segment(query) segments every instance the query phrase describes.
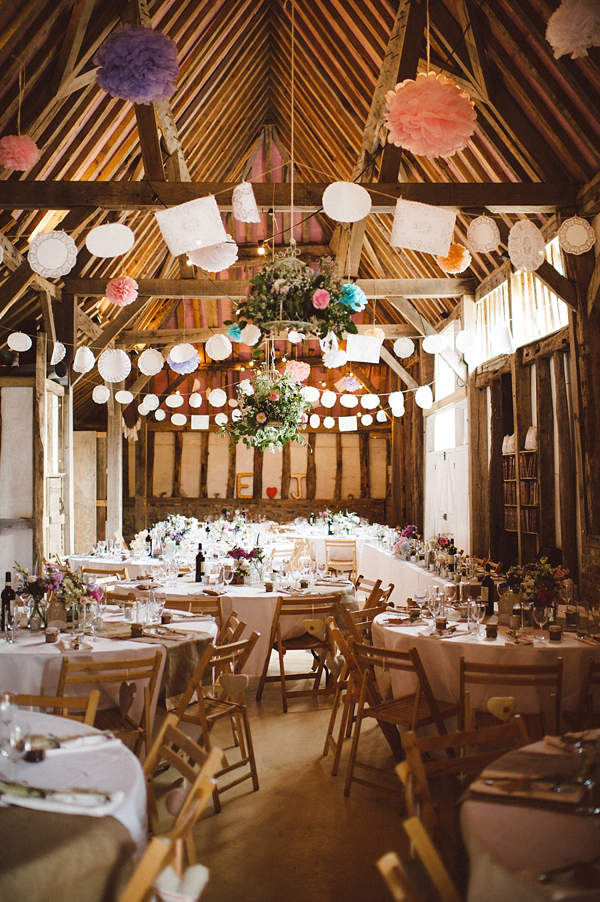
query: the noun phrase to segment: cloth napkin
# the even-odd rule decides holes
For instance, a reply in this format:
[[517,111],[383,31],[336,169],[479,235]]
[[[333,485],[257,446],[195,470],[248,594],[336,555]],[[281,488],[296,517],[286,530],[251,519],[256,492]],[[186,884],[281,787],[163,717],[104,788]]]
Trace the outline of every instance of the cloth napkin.
[[[70,790],[58,791],[38,790],[33,787],[24,787],[14,784],[14,792],[6,791],[0,797],[4,804],[36,810],[68,814],[80,814],[101,817],[111,814],[122,804],[124,797],[124,792],[107,793],[100,791]],[[44,797],[34,793],[49,793]],[[2,784],[9,787],[11,784]]]
[[80,752],[86,750],[96,751],[100,749],[111,748],[120,743],[119,739],[115,738],[112,733],[94,733],[77,736],[54,737],[41,735],[32,735],[30,738],[33,749],[45,749],[47,757],[68,752]]
[[532,646],[535,644],[531,638],[524,636],[518,636],[514,637],[509,635],[507,635],[505,639],[505,644],[508,645]]

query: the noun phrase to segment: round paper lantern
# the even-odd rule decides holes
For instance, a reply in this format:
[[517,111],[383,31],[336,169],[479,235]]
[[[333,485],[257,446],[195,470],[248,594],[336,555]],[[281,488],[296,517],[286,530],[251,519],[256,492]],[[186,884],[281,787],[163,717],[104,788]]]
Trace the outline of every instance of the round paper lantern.
[[106,382],[116,383],[124,380],[129,374],[131,370],[131,361],[127,353],[120,349],[108,349],[101,354],[98,360],[98,369],[101,375]]
[[221,388],[214,388],[208,395],[208,402],[214,407],[222,407],[227,401],[227,395],[225,391]]
[[469,226],[467,232],[467,239],[471,248],[474,252],[485,253],[490,253],[496,250],[500,242],[500,233],[496,222],[489,216],[482,215],[476,218]]
[[134,302],[138,296],[138,283],[132,278],[127,276],[110,280],[106,287],[106,297],[110,302],[122,307],[126,306]]
[[227,240],[214,245],[195,249],[188,252],[188,258],[192,263],[209,272],[219,272],[228,268],[238,259],[238,247],[235,241],[228,235]]
[[66,232],[57,230],[38,234],[31,240],[27,257],[31,269],[38,274],[48,278],[57,278],[70,272],[76,261],[77,255],[77,247],[73,239]]
[[14,332],[9,335],[7,341],[8,346],[13,350],[19,352],[24,352],[28,350],[32,347],[32,340],[30,336],[23,332]]
[[383,423],[386,422],[387,418],[386,414],[384,410],[378,410],[376,414],[376,418],[377,422]]
[[199,408],[202,404],[202,397],[198,392],[193,392],[189,397],[188,403],[191,408]]
[[229,407],[234,408],[238,408],[239,404],[238,400],[234,398],[230,398],[227,403]]
[[314,403],[319,401],[320,393],[318,389],[314,386],[303,386],[301,389],[301,394],[304,398],[304,399],[310,403]]
[[162,370],[165,361],[162,355],[157,349],[150,348],[143,351],[138,358],[138,368],[144,375],[151,376],[155,375]]
[[332,416],[328,416],[324,418],[323,422],[323,426],[328,429],[334,428],[335,424],[335,420]]
[[415,393],[415,402],[421,409],[430,409],[433,404],[433,394],[429,385],[419,387]]
[[82,346],[77,349],[73,364],[73,370],[80,373],[84,374],[90,371],[95,366],[95,356],[89,347],[85,346]]
[[54,343],[53,350],[50,363],[53,367],[65,358],[66,354],[66,347],[62,342],[58,341]]
[[200,360],[198,354],[195,350],[193,356],[181,362],[177,362],[173,360],[170,354],[167,358],[167,363],[172,370],[180,375],[193,373],[198,368]]
[[242,412],[238,409],[234,409],[231,414],[231,417],[232,421],[236,422],[242,419]]
[[455,343],[457,350],[463,354],[467,354],[475,352],[477,347],[477,341],[475,333],[470,330],[465,330],[460,331],[456,336]]
[[176,426],[184,426],[187,421],[187,416],[181,413],[176,413],[171,416],[171,423]]
[[293,329],[289,330],[287,338],[290,343],[294,344],[301,343],[305,337],[305,334]]
[[363,414],[361,417],[361,424],[364,426],[369,426],[373,423],[373,419],[372,415],[368,414]]
[[415,347],[414,343],[409,337],[400,337],[394,342],[393,349],[397,357],[403,359],[410,357],[414,353]]
[[232,205],[234,218],[239,221],[249,223],[260,223],[260,217],[252,185],[249,181],[244,181],[234,187],[232,194]]
[[378,395],[374,394],[366,394],[361,397],[360,402],[361,405],[364,409],[369,410],[375,409],[380,403],[380,399]]
[[254,346],[258,342],[261,336],[261,330],[256,325],[249,323],[242,329],[241,336],[241,340],[245,345]]
[[309,364],[302,361],[292,360],[286,361],[285,374],[298,383],[302,382],[308,378],[312,369]]
[[92,398],[95,403],[100,404],[105,404],[109,400],[110,396],[110,390],[107,386],[103,385],[98,385],[93,388],[92,394]]
[[223,360],[229,357],[233,351],[231,342],[227,336],[223,334],[218,333],[212,335],[207,341],[205,345],[206,352],[211,359],[218,360]]
[[404,415],[405,411],[405,410],[404,406],[400,407],[392,407],[391,410],[391,414],[396,418],[398,418]]
[[150,413],[150,409],[146,406],[144,402],[143,402],[137,406],[137,410],[138,412],[141,416],[145,416],[149,414]]
[[359,402],[357,397],[351,394],[343,394],[340,398],[340,403],[343,407],[348,408],[353,408],[357,406]]
[[423,340],[422,346],[424,351],[431,354],[442,353],[448,346],[448,342],[446,337],[440,334],[431,334],[426,336]]
[[316,429],[320,426],[321,419],[319,415],[313,413],[310,415],[309,422],[311,428]]
[[96,78],[98,85],[111,96],[122,98],[136,104],[156,103],[169,99],[174,92],[178,73],[177,48],[173,41],[166,35],[147,26],[127,24],[113,31],[101,46],[93,61],[98,68]]
[[135,236],[133,232],[128,226],[118,223],[102,224],[94,228],[89,232],[86,238],[86,247],[91,254],[104,258],[112,258],[126,253],[134,246]]
[[157,395],[153,393],[150,393],[145,396],[143,404],[151,411],[157,409],[160,403],[159,399]]
[[327,390],[322,393],[321,398],[321,405],[327,408],[331,408],[335,405],[337,398],[336,394],[332,390]]
[[123,405],[128,405],[134,400],[134,396],[132,392],[128,390],[124,389],[116,392],[115,396],[115,400],[119,403]]
[[414,79],[407,79],[386,94],[387,109],[385,115],[385,123],[389,130],[388,142],[404,148],[417,155],[433,158],[441,156],[448,157],[465,148],[475,129],[476,114],[473,103],[467,94],[446,76],[432,72],[427,74],[421,73]]
[[40,151],[34,141],[28,135],[9,135],[0,139],[0,164],[9,170],[18,171],[25,171],[33,167],[39,160],[41,155]]
[[165,420],[166,416],[166,412],[165,411],[161,409],[157,409],[155,412],[155,418],[157,421],[161,421]]
[[391,393],[388,397],[388,401],[390,408],[395,408],[404,407],[404,394],[400,391],[396,391]]
[[196,350],[192,344],[188,343],[184,343],[173,346],[169,354],[171,360],[176,363],[183,363],[193,358],[196,353]]
[[220,412],[215,417],[215,423],[220,426],[225,426],[228,422],[228,418],[226,413]]
[[166,405],[171,408],[177,408],[183,405],[184,401],[183,397],[179,393],[175,393],[167,396],[165,400]]
[[245,379],[240,382],[239,386],[239,390],[244,394],[249,396],[254,394],[254,387],[249,379]]
[[437,256],[436,259],[442,270],[449,274],[456,274],[464,272],[468,268],[471,263],[471,256],[468,250],[462,245],[458,243],[452,243],[448,253],[445,257]]
[[364,219],[369,213],[371,209],[371,198],[367,190],[360,185],[353,182],[345,182],[341,181],[330,184],[326,189],[323,195],[322,200],[324,211],[331,219],[341,222],[354,222]]

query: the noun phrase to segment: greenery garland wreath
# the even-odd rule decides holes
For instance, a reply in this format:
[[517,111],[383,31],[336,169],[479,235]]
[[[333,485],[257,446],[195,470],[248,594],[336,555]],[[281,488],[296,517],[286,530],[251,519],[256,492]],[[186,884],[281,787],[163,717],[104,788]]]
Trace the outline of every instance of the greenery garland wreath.
[[305,438],[297,433],[306,428],[307,412],[311,406],[301,393],[301,386],[288,376],[269,369],[257,374],[253,380],[237,388],[239,418],[224,425],[220,431],[228,433],[233,444],[241,441],[249,447],[257,447],[263,452],[267,450],[274,452],[282,449],[287,442],[294,441],[304,444]]

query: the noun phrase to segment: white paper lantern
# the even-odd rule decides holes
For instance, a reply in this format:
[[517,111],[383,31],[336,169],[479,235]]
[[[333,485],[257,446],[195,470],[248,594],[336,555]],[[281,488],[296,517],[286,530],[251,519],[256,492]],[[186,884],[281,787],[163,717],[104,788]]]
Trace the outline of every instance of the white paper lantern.
[[245,379],[240,382],[239,387],[240,391],[245,395],[249,396],[254,394],[254,387],[249,379]]
[[223,411],[215,416],[215,423],[220,426],[226,425],[228,421],[228,416]]
[[120,349],[108,349],[101,354],[98,360],[98,369],[103,379],[107,382],[116,383],[124,380],[129,374],[131,370],[131,361],[127,353]]
[[181,343],[173,347],[169,353],[169,355],[174,363],[183,363],[193,358],[197,351],[191,343]]
[[324,418],[323,422],[323,426],[328,429],[334,428],[335,424],[335,420],[332,416],[328,416]]
[[238,408],[239,404],[238,400],[234,398],[230,398],[227,403],[229,407],[234,408]]
[[193,200],[165,210],[156,211],[155,216],[164,240],[173,256],[179,256],[197,248],[219,244],[227,240],[227,236],[215,197],[211,195]]
[[346,432],[357,431],[358,427],[358,420],[357,416],[353,415],[354,416],[339,417],[338,422],[338,427],[340,432]]
[[134,400],[134,396],[132,392],[128,390],[123,389],[116,392],[115,396],[115,400],[119,403],[123,405],[128,405]]
[[143,402],[137,406],[137,410],[138,412],[141,416],[145,416],[149,414],[151,412],[149,408]]
[[415,403],[421,408],[426,410],[431,408],[433,404],[433,394],[429,385],[419,387],[415,393]]
[[423,340],[422,346],[424,351],[431,354],[441,353],[448,348],[447,338],[441,334],[431,334],[426,336]]
[[363,219],[369,214],[372,205],[370,196],[367,190],[360,185],[353,182],[338,181],[329,185],[323,194],[322,200],[324,211],[330,218],[340,222],[355,222]]
[[351,394],[343,394],[340,398],[340,403],[343,407],[351,409],[357,406],[359,402],[357,397]]
[[207,341],[205,345],[205,349],[208,356],[215,360],[223,360],[229,357],[232,352],[232,343],[226,335],[219,333],[212,335]]
[[370,426],[373,422],[373,416],[370,414],[363,414],[361,417],[361,424],[364,426]]
[[322,393],[321,398],[321,405],[327,408],[331,408],[335,405],[337,398],[336,394],[333,391],[327,390]]
[[173,408],[177,408],[183,405],[184,401],[183,397],[179,394],[175,393],[166,397],[165,402],[168,407]]
[[236,422],[242,419],[242,412],[238,409],[234,409],[231,414],[231,417],[232,421]]
[[400,391],[395,391],[390,394],[388,398],[388,402],[390,407],[396,407],[396,408],[404,406],[404,394]]
[[477,348],[477,339],[475,333],[470,330],[465,329],[460,331],[457,335],[455,341],[456,349],[463,354],[470,354],[475,352]]
[[84,374],[90,371],[95,366],[95,356],[89,347],[85,346],[82,346],[77,349],[73,364],[74,371]]
[[33,271],[47,278],[56,278],[69,273],[75,264],[77,256],[77,247],[73,239],[63,231],[51,231],[38,234],[31,240],[27,257],[30,266]]
[[232,206],[234,218],[239,221],[249,223],[260,223],[260,216],[255,197],[252,184],[248,181],[244,181],[234,187],[232,194]]
[[163,421],[166,417],[166,413],[165,411],[161,409],[157,409],[155,412],[155,419],[158,421]]
[[152,376],[157,374],[163,369],[165,361],[162,355],[157,349],[150,348],[143,351],[138,358],[138,368],[143,375]]
[[311,428],[316,429],[320,426],[321,419],[319,415],[314,413],[310,415],[309,424]]
[[22,332],[13,332],[8,337],[7,342],[9,347],[12,350],[19,352],[24,352],[28,350],[32,347],[32,340],[30,336]]
[[134,246],[135,236],[132,230],[124,224],[113,223],[97,226],[88,233],[86,240],[86,246],[89,252],[97,257],[112,258],[126,253]]
[[515,349],[514,341],[510,327],[506,322],[496,324],[492,329],[491,334],[491,343],[495,355],[505,354],[510,355],[514,353]]
[[227,240],[218,244],[199,248],[195,250],[188,252],[188,258],[192,263],[209,272],[220,272],[228,268],[235,263],[238,258],[238,246],[234,240],[228,235]]
[[100,404],[105,404],[109,400],[110,396],[110,390],[107,386],[103,385],[98,385],[93,388],[92,394],[92,398],[95,403]]
[[446,257],[449,250],[455,225],[456,212],[439,207],[412,201],[407,201],[400,198],[396,204],[390,240],[391,247],[400,247]]
[[241,331],[241,342],[250,346],[254,346],[259,341],[261,334],[261,330],[255,325],[249,322]]
[[157,395],[153,393],[150,393],[145,396],[143,404],[151,411],[157,409],[160,403],[159,399]]
[[171,416],[171,423],[176,426],[184,426],[187,421],[187,416],[181,413],[176,413]]
[[376,418],[377,422],[383,423],[386,422],[387,418],[386,414],[384,410],[378,410],[376,414]]
[[318,389],[314,386],[303,386],[300,392],[304,399],[310,403],[318,402],[320,397],[320,393]]
[[220,407],[224,406],[227,401],[227,395],[225,391],[221,388],[214,388],[208,395],[208,402],[214,407]]
[[362,334],[348,334],[346,340],[346,352],[348,360],[358,362],[379,363],[381,351],[381,341],[378,335],[373,336]]
[[54,343],[53,350],[50,363],[53,367],[65,358],[66,354],[66,349],[65,345],[61,342],[58,341]]
[[200,415],[196,414],[191,416],[190,421],[190,425],[192,429],[197,430],[209,430],[210,426],[210,417],[207,415]]
[[393,349],[397,357],[403,359],[410,357],[414,353],[415,347],[414,343],[409,337],[400,337],[394,342]]
[[289,330],[287,338],[290,343],[295,344],[301,343],[305,337],[305,334],[293,329]]
[[380,399],[378,395],[374,394],[366,394],[361,397],[360,402],[361,405],[364,409],[369,410],[375,409],[380,403]]
[[193,392],[189,397],[189,404],[191,408],[199,408],[202,404],[202,397],[198,392]]
[[405,408],[403,406],[401,407],[393,407],[391,408],[391,412],[393,417],[398,418],[403,416],[405,412]]

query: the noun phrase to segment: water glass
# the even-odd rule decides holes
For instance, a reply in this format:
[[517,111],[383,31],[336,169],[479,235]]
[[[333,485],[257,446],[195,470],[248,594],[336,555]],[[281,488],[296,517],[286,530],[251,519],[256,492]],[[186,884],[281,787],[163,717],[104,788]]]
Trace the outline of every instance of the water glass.
[[476,598],[470,598],[469,603],[471,615],[475,625],[475,632],[477,636],[482,635],[481,625],[484,620],[486,612],[486,604],[478,599]]

